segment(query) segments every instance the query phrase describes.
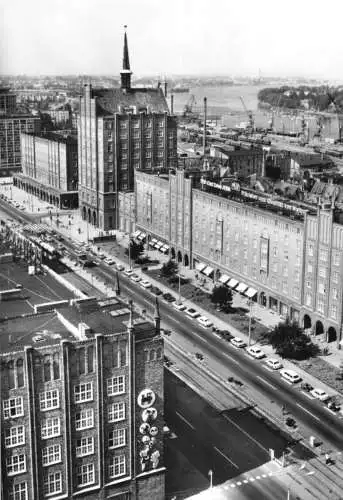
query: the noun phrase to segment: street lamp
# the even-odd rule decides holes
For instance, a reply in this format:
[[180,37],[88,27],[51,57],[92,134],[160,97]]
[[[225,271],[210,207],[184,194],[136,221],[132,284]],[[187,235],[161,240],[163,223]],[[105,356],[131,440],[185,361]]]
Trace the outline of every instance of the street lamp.
[[128,252],[129,260],[129,267],[130,271],[132,269],[131,262],[131,238],[129,238]]
[[251,341],[251,336],[252,312],[252,301],[250,298],[248,302],[249,308],[249,318],[248,335],[248,347],[250,347]]

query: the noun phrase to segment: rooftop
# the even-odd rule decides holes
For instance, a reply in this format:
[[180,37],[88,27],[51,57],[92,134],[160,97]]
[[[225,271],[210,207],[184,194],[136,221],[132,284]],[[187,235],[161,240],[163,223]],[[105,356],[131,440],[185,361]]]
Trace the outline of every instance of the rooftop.
[[161,88],[154,89],[150,88],[132,88],[128,89],[116,88],[114,89],[93,89],[93,96],[97,98],[97,104],[98,112],[105,114],[112,114],[120,112],[120,108],[128,108],[133,107],[137,108],[137,114],[141,111],[146,111],[149,113],[164,113],[169,111],[167,103]]
[[39,133],[31,132],[23,132],[24,134],[32,136],[51,141],[58,142],[66,144],[77,144],[77,133],[72,133],[64,131],[50,131],[46,132],[42,131],[44,132],[37,132]]

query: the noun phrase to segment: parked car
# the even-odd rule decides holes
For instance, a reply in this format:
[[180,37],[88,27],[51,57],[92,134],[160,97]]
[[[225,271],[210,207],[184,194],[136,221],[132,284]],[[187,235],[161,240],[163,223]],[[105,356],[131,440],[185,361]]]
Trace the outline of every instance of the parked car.
[[341,407],[338,404],[331,400],[328,400],[324,402],[326,403],[328,408],[333,411],[336,412],[338,412],[339,411]]
[[310,391],[311,395],[313,395],[313,396],[321,401],[325,401],[324,402],[330,398],[330,396],[323,390],[318,388],[314,388],[314,389]]
[[305,382],[301,384],[301,389],[304,391],[309,392],[313,390],[314,388],[309,383]]
[[172,304],[174,308],[180,311],[184,311],[186,308],[186,307],[183,303],[175,301],[176,302],[172,302],[174,303]]
[[213,325],[213,323],[205,316],[201,316],[197,318],[197,320],[200,324],[202,326],[206,328],[207,328]]
[[198,361],[203,361],[204,357],[202,353],[196,352],[195,355],[196,359],[200,360]]
[[151,288],[152,285],[151,284],[148,280],[144,280],[140,282],[140,286],[141,286],[146,289],[149,288]]
[[125,267],[121,264],[116,264],[116,269],[119,271],[124,271]]
[[136,274],[132,274],[130,277],[131,280],[138,283],[139,282],[141,281],[141,277]]
[[255,346],[251,346],[253,347],[248,347],[246,350],[248,354],[252,357],[256,359],[261,359],[265,357],[265,354],[259,347]]
[[135,273],[134,272],[132,269],[126,269],[124,272],[125,275],[130,277],[131,276]]
[[109,257],[108,257],[104,259],[104,262],[109,265],[113,265],[115,264],[115,260]]
[[238,348],[242,348],[247,346],[246,345],[245,341],[238,337],[233,337],[230,341],[232,345]]
[[192,318],[196,318],[200,316],[200,313],[193,308],[188,308],[184,310],[184,311],[188,316]]
[[165,292],[162,296],[167,302],[171,302],[176,301],[175,297],[171,294],[168,291],[166,294]]
[[294,371],[289,369],[282,369],[280,372],[281,377],[291,383],[297,383],[301,381],[301,377]]
[[266,365],[270,368],[274,370],[278,370],[282,368],[283,366],[281,362],[277,359],[273,358],[268,358],[266,361]]
[[158,296],[162,294],[162,292],[158,287],[154,286],[152,286],[150,290],[151,290],[151,292]]
[[100,252],[99,254],[98,252],[98,258],[102,259],[100,260],[105,260],[106,256],[104,253]]

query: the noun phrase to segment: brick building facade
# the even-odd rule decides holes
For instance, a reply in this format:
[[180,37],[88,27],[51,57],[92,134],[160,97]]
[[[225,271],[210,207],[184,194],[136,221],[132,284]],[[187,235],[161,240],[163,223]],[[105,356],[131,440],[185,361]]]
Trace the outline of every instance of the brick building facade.
[[[133,320],[132,311],[126,329],[120,331],[108,311],[94,311],[94,300],[87,299],[83,309],[78,311],[73,305],[48,314],[47,320],[54,315],[71,334],[59,341],[45,336],[42,343],[36,344],[37,334],[26,338],[23,348],[12,345],[14,333],[7,335],[7,342],[2,338],[0,389],[1,417],[0,448],[1,452],[0,499],[22,500],[59,499],[77,497],[90,500],[114,498],[121,500],[153,498],[157,500],[164,500],[163,411],[163,341],[160,335],[158,313],[155,314],[155,325],[142,321]],[[11,332],[17,331],[16,319],[2,324]],[[78,323],[81,313],[84,321]]]
[[310,205],[274,197],[235,185],[229,186],[209,181],[203,178],[200,184],[194,182],[193,178],[179,168],[168,176],[157,176],[141,172],[136,173],[136,202],[139,209],[136,213],[136,228],[146,234],[148,241],[160,240],[169,247],[171,257],[184,264],[203,270],[210,279],[223,282],[255,298],[260,304],[298,321],[306,328],[311,328],[314,334],[323,334],[326,340],[340,342],[342,337],[343,265],[343,225],[338,222],[331,204]]
[[78,120],[79,164],[79,202],[82,218],[105,230],[115,229],[120,226],[119,213],[119,193],[133,191],[135,170],[165,171],[176,165],[177,159],[176,151],[177,145],[176,122],[175,117],[170,115],[165,96],[161,88],[136,88],[131,86],[131,74],[126,35],[125,33],[123,67],[121,74],[121,87],[117,89],[93,89],[91,85],[85,85],[84,97],[80,99],[80,110]]

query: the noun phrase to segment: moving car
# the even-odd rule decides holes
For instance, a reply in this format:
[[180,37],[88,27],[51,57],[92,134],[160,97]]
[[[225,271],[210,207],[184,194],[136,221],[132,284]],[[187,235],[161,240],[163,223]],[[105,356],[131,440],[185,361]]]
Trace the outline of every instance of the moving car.
[[174,303],[172,304],[174,308],[180,311],[184,311],[186,308],[186,306],[182,303],[178,302],[174,301],[176,302],[172,302]]
[[265,357],[265,354],[259,347],[255,346],[251,346],[253,347],[248,347],[246,350],[248,354],[252,357],[256,359],[261,359]]
[[233,346],[240,348],[246,347],[246,345],[245,341],[238,337],[233,337],[230,341]]
[[320,400],[320,401],[324,401],[324,402],[330,398],[330,396],[323,390],[318,388],[314,388],[314,389],[310,391],[311,395]]
[[282,368],[283,366],[281,362],[277,359],[273,358],[268,358],[266,361],[266,365],[270,368],[274,370],[278,370]]
[[301,381],[301,377],[294,371],[289,369],[282,369],[280,372],[281,377],[291,383],[297,383]]
[[314,388],[309,383],[305,382],[301,384],[301,389],[304,391],[309,392],[313,390]]
[[327,404],[328,409],[334,412],[338,412],[339,411],[341,407],[333,401],[332,400],[328,400],[324,402]]
[[148,280],[144,280],[140,282],[140,286],[141,286],[146,289],[149,288],[151,288],[152,285],[151,284]]
[[200,316],[200,313],[193,308],[186,308],[184,312],[190,317],[192,318],[196,318]]
[[201,325],[202,326],[206,328],[211,326],[214,324],[205,316],[201,316],[197,318],[197,320]]

